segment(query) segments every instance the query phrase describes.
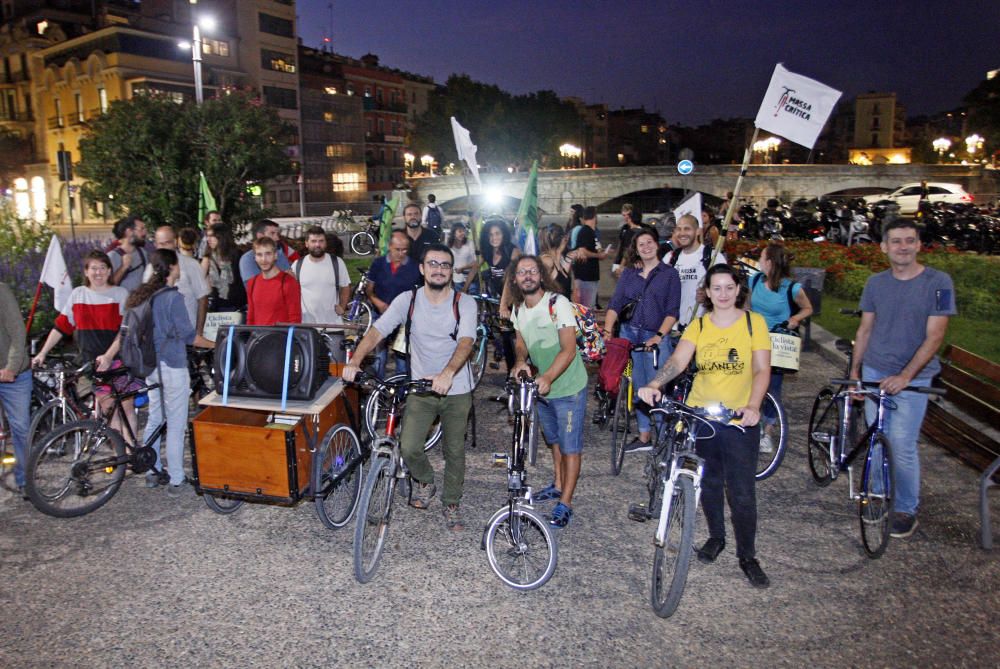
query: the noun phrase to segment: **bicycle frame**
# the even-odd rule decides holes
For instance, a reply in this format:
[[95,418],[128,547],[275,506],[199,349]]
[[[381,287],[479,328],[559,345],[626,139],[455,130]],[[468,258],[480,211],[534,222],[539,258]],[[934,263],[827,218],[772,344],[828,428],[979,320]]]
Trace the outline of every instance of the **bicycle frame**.
[[[844,403],[841,413],[842,418],[837,436],[831,439],[830,452],[831,473],[835,479],[839,471],[847,472],[850,499],[858,499],[867,495],[869,491],[861,489],[855,492],[853,481],[853,463],[864,450],[869,452],[863,467],[862,482],[869,480],[867,474],[871,465],[871,457],[868,448],[877,435],[884,432],[886,410],[894,408],[893,400],[882,390],[859,390],[854,387],[837,392],[837,400]],[[848,453],[847,439],[853,407],[853,396],[859,393],[869,395],[878,402],[876,420]],[[884,471],[883,484],[888,487],[888,471]],[[884,463],[884,467],[888,467],[888,463]]]
[[[701,489],[700,485],[704,471],[704,460],[695,454],[695,443],[698,437],[695,433],[694,420],[703,421],[681,411],[676,412],[657,408],[650,411],[663,414],[665,424],[664,429],[671,429],[676,432],[667,449],[668,460],[659,464],[660,475],[663,480],[662,505],[654,537],[654,544],[662,548],[666,541],[666,534],[673,497],[674,488],[679,477],[685,476],[691,479],[695,493],[695,508],[699,506]],[[680,448],[674,448],[677,430],[682,430],[684,435]],[[677,422],[670,428],[668,422],[672,416]],[[664,475],[663,471],[670,472]]]

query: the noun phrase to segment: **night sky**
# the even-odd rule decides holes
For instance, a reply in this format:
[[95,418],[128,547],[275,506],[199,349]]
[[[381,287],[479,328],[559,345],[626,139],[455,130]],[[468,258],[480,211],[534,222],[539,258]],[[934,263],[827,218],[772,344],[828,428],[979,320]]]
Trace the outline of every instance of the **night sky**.
[[355,58],[373,51],[385,65],[433,77],[440,84],[457,71],[517,94],[546,88],[616,108],[640,106],[660,111],[670,123],[697,124],[718,117],[754,117],[776,62],[845,92],[849,96],[869,91],[894,91],[910,116],[948,110],[960,105],[963,96],[985,78],[986,71],[1000,67],[1000,0],[958,0],[952,3],[923,0],[845,1],[794,0],[755,2],[611,0],[531,1],[436,0],[432,2],[392,2],[373,0],[298,0],[299,30],[306,46],[318,46],[330,29],[330,4],[333,8],[332,49]]

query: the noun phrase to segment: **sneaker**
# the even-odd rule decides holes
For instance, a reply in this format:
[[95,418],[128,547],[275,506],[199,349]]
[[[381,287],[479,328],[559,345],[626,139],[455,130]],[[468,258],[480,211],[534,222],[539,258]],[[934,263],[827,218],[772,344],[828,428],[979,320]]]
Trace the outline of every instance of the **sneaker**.
[[890,536],[896,538],[907,538],[912,535],[918,526],[918,521],[915,515],[899,512],[893,512],[891,519],[891,525]]
[[412,487],[410,502],[410,506],[419,509],[424,510],[428,508],[430,501],[434,496],[436,492],[436,487],[433,483],[425,484],[415,483]]
[[17,486],[17,492],[21,497],[22,500],[28,500],[30,499],[26,491],[26,486],[23,484]]
[[561,492],[553,483],[532,496],[533,501],[548,501],[560,498],[561,496]]
[[464,525],[462,521],[459,506],[456,504],[452,505],[447,505],[443,507],[442,514],[445,520],[447,528],[451,531],[456,532],[464,530]]
[[714,562],[725,547],[725,539],[709,538],[701,548],[697,552],[697,556],[699,561],[705,564],[710,564]]
[[753,587],[761,589],[768,588],[770,583],[768,578],[760,566],[759,562],[755,558],[749,559],[740,559],[739,563],[742,570]]
[[145,487],[150,489],[155,488],[161,485],[167,485],[169,482],[169,477],[163,472],[150,471],[145,474]]
[[763,434],[760,440],[760,445],[759,449],[761,453],[769,454],[774,452],[774,444],[771,436],[767,434]]
[[624,447],[626,453],[646,452],[652,450],[652,445],[651,441],[641,441],[638,437]]
[[549,522],[550,525],[557,528],[565,528],[569,523],[572,517],[573,513],[572,509],[560,501],[554,508],[551,514]]
[[188,495],[192,490],[191,484],[186,479],[179,484],[171,484],[167,486],[167,495],[173,498],[177,498]]

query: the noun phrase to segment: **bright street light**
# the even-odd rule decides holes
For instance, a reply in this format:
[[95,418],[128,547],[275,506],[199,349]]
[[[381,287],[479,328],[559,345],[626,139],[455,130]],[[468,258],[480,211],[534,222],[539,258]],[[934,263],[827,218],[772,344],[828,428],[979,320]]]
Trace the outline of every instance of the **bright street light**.
[[202,78],[202,52],[203,42],[201,37],[200,26],[210,33],[215,29],[216,22],[213,17],[207,15],[196,18],[195,9],[198,0],[189,0],[191,7],[193,38],[190,44],[185,42],[178,45],[182,48],[191,48],[194,73],[195,97],[197,105],[203,104]]
[[560,154],[564,159],[571,159],[570,165],[572,165],[574,161],[579,160],[582,155],[582,149],[570,143],[564,143],[559,148]]
[[939,162],[943,160],[944,154],[949,151],[952,145],[951,140],[941,137],[934,140],[932,143],[933,148],[939,155]]
[[433,165],[435,161],[434,156],[427,154],[420,157],[420,162],[423,167],[428,170],[431,176],[433,176]]
[[982,149],[984,142],[984,138],[976,133],[965,138],[965,143],[967,148],[967,152],[971,155]]

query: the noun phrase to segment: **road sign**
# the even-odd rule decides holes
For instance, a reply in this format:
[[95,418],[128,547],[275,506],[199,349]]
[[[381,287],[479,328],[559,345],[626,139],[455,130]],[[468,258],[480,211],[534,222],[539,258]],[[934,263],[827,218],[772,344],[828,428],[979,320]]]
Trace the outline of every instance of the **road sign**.
[[682,175],[687,175],[692,173],[694,169],[694,166],[691,160],[680,160],[677,165],[677,171]]

